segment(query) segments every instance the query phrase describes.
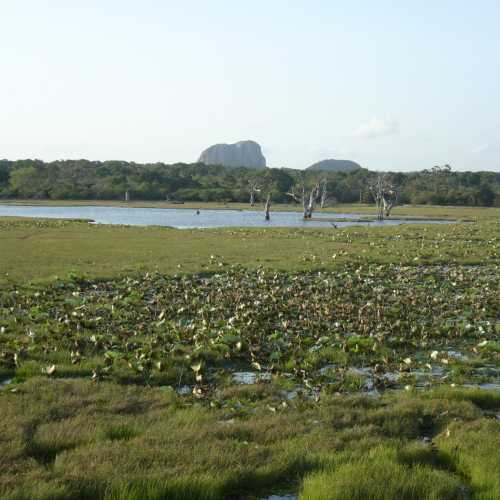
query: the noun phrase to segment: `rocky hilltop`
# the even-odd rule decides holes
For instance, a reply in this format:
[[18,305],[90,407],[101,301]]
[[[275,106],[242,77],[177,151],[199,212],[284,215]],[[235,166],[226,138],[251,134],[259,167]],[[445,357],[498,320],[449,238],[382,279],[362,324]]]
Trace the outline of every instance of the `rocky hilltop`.
[[332,172],[350,172],[362,168],[359,164],[353,161],[348,160],[344,160],[326,159],[313,164],[305,170],[327,171]]
[[266,160],[262,153],[260,145],[252,140],[247,140],[237,142],[233,144],[217,144],[210,147],[203,151],[200,156],[198,161],[207,165],[222,165],[228,167],[237,167],[262,168],[266,168]]

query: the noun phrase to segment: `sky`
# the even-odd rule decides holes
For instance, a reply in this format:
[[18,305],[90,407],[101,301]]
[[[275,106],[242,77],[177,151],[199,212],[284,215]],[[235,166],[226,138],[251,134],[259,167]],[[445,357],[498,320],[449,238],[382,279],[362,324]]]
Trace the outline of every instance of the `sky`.
[[251,139],[261,143],[269,167],[303,168],[325,158],[351,159],[372,170],[417,170],[448,163],[456,170],[500,170],[500,2],[496,0],[307,0],[177,0],[0,0],[0,158],[123,160],[141,162],[194,162],[208,145]]

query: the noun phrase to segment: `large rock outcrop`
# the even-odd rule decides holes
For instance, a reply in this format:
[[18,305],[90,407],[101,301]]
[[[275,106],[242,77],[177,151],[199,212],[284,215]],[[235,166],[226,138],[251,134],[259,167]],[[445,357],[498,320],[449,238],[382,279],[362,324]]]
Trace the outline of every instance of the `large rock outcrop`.
[[237,167],[262,168],[266,168],[266,160],[262,153],[260,145],[252,140],[247,140],[245,141],[240,141],[234,144],[217,144],[210,147],[203,151],[198,161],[207,165],[222,165],[228,167]]
[[313,164],[305,170],[325,171],[332,172],[350,172],[362,168],[359,164],[353,161],[348,160],[344,160],[326,159]]

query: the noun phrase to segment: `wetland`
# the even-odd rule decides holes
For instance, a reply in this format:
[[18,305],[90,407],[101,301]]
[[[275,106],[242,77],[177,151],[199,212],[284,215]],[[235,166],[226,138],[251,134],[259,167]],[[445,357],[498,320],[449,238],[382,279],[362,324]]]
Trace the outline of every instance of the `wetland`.
[[[499,493],[500,395],[500,326],[497,217],[486,209],[472,224],[329,228],[236,228],[200,230],[93,225],[77,221],[7,218],[0,220],[1,268],[0,305],[0,464],[0,491],[3,498],[119,499],[160,498],[353,498],[497,498]],[[458,209],[449,215],[463,217]]]

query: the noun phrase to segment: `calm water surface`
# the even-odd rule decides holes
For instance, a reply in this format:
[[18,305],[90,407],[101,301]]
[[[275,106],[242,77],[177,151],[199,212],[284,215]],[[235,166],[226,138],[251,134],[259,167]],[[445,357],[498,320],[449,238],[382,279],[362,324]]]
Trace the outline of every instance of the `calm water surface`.
[[[192,228],[243,227],[330,227],[331,223],[327,221],[303,221],[301,212],[272,212],[270,221],[265,221],[263,211],[216,210],[202,209],[198,215],[195,209],[169,209],[90,206],[40,206],[18,205],[0,205],[0,216],[17,216],[41,218],[92,219],[96,223],[103,224],[149,226],[168,226],[181,229]],[[335,223],[338,227],[358,225],[383,226],[416,223],[423,223],[419,221],[410,221],[388,220],[381,222],[354,222],[362,215],[356,214],[315,213],[314,218],[341,218],[345,221]],[[424,223],[444,223],[438,220]]]

